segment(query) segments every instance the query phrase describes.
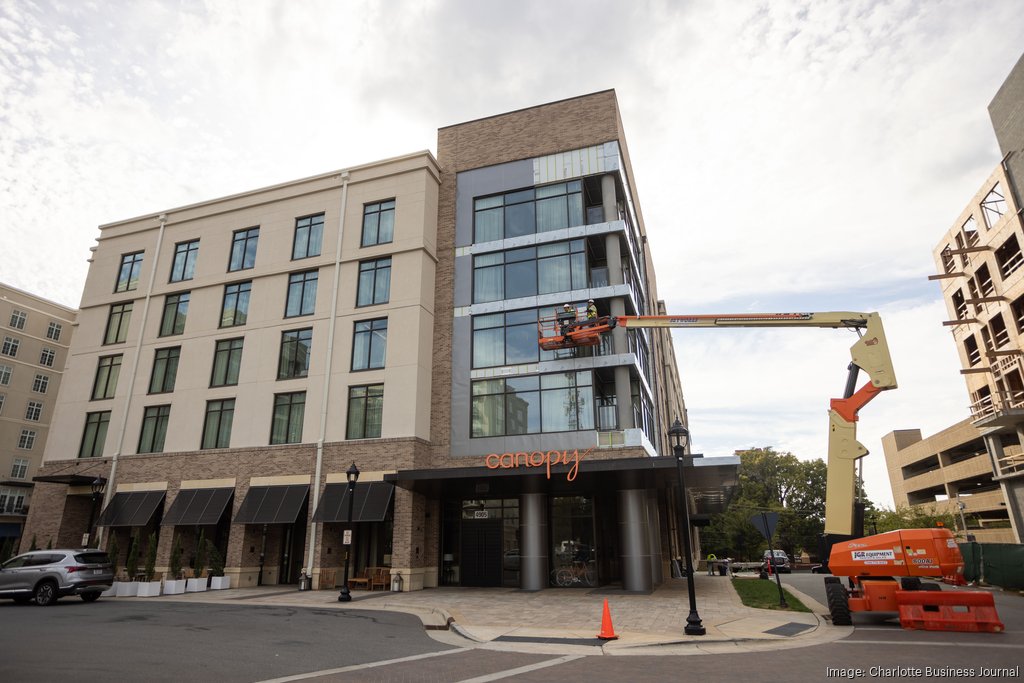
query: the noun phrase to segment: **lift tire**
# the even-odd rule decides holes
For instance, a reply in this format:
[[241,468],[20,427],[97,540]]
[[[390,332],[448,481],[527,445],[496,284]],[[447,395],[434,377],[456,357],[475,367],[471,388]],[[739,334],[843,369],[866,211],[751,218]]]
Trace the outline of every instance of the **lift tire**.
[[914,591],[922,589],[922,583],[919,577],[900,577],[901,590],[906,591]]
[[921,582],[920,586],[920,590],[925,591],[941,591],[942,587],[938,584],[933,582]]
[[826,591],[827,603],[832,620],[832,625],[852,625],[852,621],[849,608],[848,597],[847,590],[840,584],[830,583],[826,585]]

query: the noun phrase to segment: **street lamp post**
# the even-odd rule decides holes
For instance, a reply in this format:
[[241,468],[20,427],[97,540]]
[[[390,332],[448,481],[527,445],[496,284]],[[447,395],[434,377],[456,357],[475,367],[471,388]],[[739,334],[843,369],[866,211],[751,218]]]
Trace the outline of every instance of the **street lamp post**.
[[89,520],[87,526],[86,537],[86,541],[83,545],[87,547],[91,544],[94,537],[94,530],[93,526],[97,504],[100,496],[105,488],[106,480],[99,477],[96,477],[91,484],[91,489],[92,493]]
[[689,433],[677,417],[668,433],[673,441],[673,451],[676,461],[680,492],[680,505],[682,509],[682,528],[689,603],[689,613],[684,631],[688,635],[706,635],[706,630],[697,611],[695,593],[690,534],[690,523],[684,472],[684,462],[686,445],[689,440]]
[[[350,528],[353,516],[354,492],[360,472],[354,461],[346,472],[346,476],[348,484],[348,521]],[[349,530],[350,537],[348,544],[343,544],[348,546],[345,550],[345,560],[343,578],[343,584],[338,599],[339,602],[347,602],[351,601],[351,596],[348,584],[351,550],[352,546],[351,541],[351,531]]]

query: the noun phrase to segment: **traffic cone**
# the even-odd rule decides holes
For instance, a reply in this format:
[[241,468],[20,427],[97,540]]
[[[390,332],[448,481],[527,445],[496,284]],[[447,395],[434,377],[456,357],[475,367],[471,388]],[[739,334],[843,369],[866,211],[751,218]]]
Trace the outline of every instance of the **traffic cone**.
[[597,636],[599,639],[606,640],[611,640],[619,638],[614,632],[607,598],[604,601],[601,631]]

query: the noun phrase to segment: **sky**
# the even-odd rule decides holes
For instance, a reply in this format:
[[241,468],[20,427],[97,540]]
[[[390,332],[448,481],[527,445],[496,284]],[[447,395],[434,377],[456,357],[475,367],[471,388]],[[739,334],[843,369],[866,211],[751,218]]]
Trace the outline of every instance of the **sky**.
[[[1024,16],[1015,0],[684,2],[388,0],[45,2],[0,0],[0,253],[5,254],[0,281],[74,307],[79,302],[98,225],[425,149],[436,153],[436,128],[613,87],[617,94],[641,207],[655,260],[659,293],[670,313],[880,311],[900,384],[861,410],[859,439],[872,452],[863,461],[868,498],[893,506],[880,438],[894,429],[921,429],[926,436],[969,416],[968,401],[938,284],[926,278],[937,270],[930,253],[1001,160],[986,108],[1024,49]],[[826,456],[828,400],[843,393],[852,331],[778,330],[687,330],[674,333],[695,451],[712,457],[751,447],[770,447],[808,459]]]

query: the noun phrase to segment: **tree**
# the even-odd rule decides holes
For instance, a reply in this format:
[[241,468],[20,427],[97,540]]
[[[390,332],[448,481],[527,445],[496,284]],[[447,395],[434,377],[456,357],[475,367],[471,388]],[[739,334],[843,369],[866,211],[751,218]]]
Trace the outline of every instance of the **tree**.
[[146,577],[146,581],[152,581],[155,574],[155,567],[157,551],[157,538],[155,533],[151,533],[148,539],[148,544],[146,556],[144,572]]
[[223,556],[216,545],[210,540],[206,540],[209,559],[209,576],[223,576],[224,570],[224,561]]
[[126,573],[127,571],[129,581],[133,581],[138,572],[138,556],[139,552],[137,539],[133,537],[129,537],[129,549],[126,564]]
[[180,536],[175,535],[170,561],[170,568],[172,580],[180,580],[182,571],[181,562],[181,555],[182,549],[181,547]]
[[116,578],[119,574],[118,570],[119,562],[119,547],[116,535],[116,533],[111,533],[108,548],[108,552],[113,568],[113,572]]
[[934,505],[929,506],[921,505],[908,507],[901,506],[892,511],[887,509],[871,510],[872,521],[866,522],[867,532],[874,533],[873,526],[877,528],[877,533],[882,533],[899,529],[932,528],[939,526],[944,526],[952,531],[956,529],[956,522],[954,514],[950,511],[941,511]]
[[194,571],[197,578],[201,577],[207,563],[206,555],[205,532],[204,530],[200,530],[199,536],[196,547]]

